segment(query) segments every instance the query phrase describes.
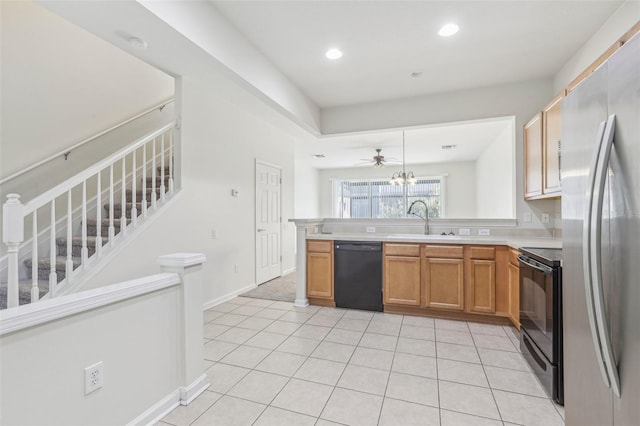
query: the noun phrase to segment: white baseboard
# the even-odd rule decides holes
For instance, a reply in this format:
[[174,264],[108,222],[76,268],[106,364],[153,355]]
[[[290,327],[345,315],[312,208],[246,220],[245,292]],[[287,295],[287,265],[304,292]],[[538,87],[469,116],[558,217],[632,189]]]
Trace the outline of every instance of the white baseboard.
[[233,291],[225,295],[211,300],[203,304],[203,310],[210,309],[212,307],[230,300],[239,295],[256,288],[257,286],[254,282],[242,288]]
[[180,388],[180,405],[188,405],[208,388],[211,385],[208,381],[208,376],[205,374],[203,374],[191,384],[189,386]]
[[179,405],[188,405],[210,386],[207,375],[203,374],[192,383],[186,387],[181,387],[175,390],[152,406],[133,420],[127,424],[127,426],[142,425],[153,425],[163,418]]
[[151,425],[156,423],[174,409],[180,405],[180,391],[177,389],[159,401],[137,417],[127,424],[127,426],[142,425]]
[[286,275],[288,274],[296,271],[296,269],[297,268],[293,267],[292,268],[285,270],[282,271],[282,275]]

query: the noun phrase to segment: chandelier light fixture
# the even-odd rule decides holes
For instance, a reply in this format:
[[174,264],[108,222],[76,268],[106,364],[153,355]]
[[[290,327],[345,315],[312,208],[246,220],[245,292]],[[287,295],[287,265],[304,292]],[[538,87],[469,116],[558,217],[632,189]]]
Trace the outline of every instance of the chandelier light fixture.
[[394,172],[389,182],[390,184],[397,185],[401,186],[407,184],[415,184],[417,181],[417,179],[412,171],[406,173],[405,168],[405,132],[403,129],[402,136],[402,153],[403,157],[402,162],[402,172]]

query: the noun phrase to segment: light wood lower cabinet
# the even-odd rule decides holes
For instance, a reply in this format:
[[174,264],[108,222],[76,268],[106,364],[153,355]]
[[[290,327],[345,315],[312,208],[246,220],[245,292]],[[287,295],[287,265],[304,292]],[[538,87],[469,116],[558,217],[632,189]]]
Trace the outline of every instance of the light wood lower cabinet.
[[327,241],[309,240],[307,244],[307,296],[311,298],[324,299],[333,300],[333,246],[332,241]]
[[493,260],[477,260],[471,259],[469,263],[469,293],[467,308],[467,312],[491,313],[495,313],[495,290],[496,286],[495,273],[495,266],[496,262]]
[[421,269],[420,258],[421,248],[420,244],[400,243],[385,243],[383,249],[384,262],[383,267],[384,274],[383,281],[383,304],[391,304],[407,306],[419,306],[421,298]]
[[384,256],[383,304],[394,304],[416,306],[420,306],[420,279],[421,275],[420,262],[420,257],[390,256]]
[[462,259],[424,258],[424,265],[425,307],[460,311],[464,310],[464,260]]
[[520,319],[519,315],[520,309],[520,293],[519,280],[520,270],[519,265],[517,262],[517,255],[518,251],[512,249],[510,255],[510,259],[508,267],[509,295],[509,317],[516,328],[520,329]]

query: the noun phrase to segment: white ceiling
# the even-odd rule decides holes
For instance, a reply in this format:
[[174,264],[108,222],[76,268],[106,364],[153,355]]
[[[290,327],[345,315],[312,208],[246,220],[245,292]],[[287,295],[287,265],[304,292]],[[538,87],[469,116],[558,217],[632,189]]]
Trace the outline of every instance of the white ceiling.
[[[321,108],[355,104],[495,85],[553,76],[623,2],[619,1],[522,1],[333,1],[315,0],[293,1],[212,1],[219,11],[283,73]],[[442,38],[437,35],[438,29],[447,21],[455,21],[460,27],[459,33],[449,38]],[[327,60],[323,54],[329,47],[338,47],[344,51],[344,58],[334,62]],[[411,72],[423,72],[419,78],[410,77]]]
[[[501,118],[493,120],[484,120],[408,129],[405,132],[405,150],[406,164],[422,164],[463,161],[475,161],[490,144],[503,132],[510,131],[513,135],[513,118]],[[313,143],[296,145],[296,158],[318,169],[356,167],[372,167],[373,163],[363,164],[363,159],[371,159],[376,153],[375,148],[381,148],[386,160],[394,158],[400,161],[394,164],[401,164],[402,156],[402,130],[391,130],[386,131],[317,138]],[[456,144],[455,149],[443,150],[442,145]],[[315,154],[323,154],[325,158],[316,159],[311,156]],[[393,167],[393,163],[386,166]]]

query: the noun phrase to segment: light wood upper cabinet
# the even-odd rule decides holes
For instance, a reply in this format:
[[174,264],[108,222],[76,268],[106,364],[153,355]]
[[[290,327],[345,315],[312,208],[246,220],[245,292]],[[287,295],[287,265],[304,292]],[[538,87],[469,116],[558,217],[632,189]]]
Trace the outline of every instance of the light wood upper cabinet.
[[543,183],[542,194],[547,195],[560,195],[560,160],[561,138],[561,109],[563,96],[558,96],[548,105],[542,110],[543,132]]
[[525,199],[529,199],[536,198],[542,195],[542,114],[538,112],[524,127],[524,136],[523,140],[524,146],[524,181],[525,187],[524,189]]
[[559,197],[561,195],[560,178],[560,148],[561,126],[561,108],[564,91],[537,114],[525,125],[523,138],[524,148],[524,162],[525,200]]
[[307,245],[307,296],[312,298],[327,299],[333,300],[333,245],[331,241],[308,240]]
[[424,258],[424,271],[425,307],[432,308],[453,310],[464,311],[464,259]]

